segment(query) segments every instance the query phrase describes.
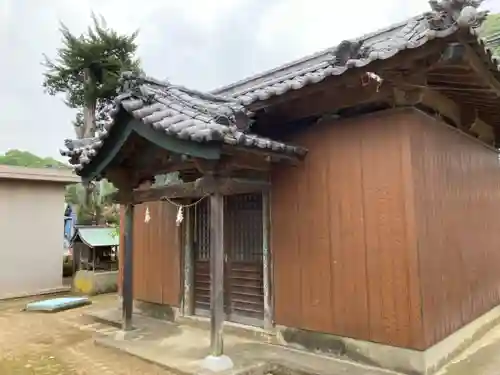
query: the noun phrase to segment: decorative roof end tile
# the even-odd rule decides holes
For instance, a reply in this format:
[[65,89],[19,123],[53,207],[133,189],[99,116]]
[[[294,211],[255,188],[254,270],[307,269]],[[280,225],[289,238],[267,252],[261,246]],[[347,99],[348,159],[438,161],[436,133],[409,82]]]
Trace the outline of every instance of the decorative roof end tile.
[[429,23],[431,29],[436,30],[441,30],[449,28],[456,25],[461,28],[478,28],[485,20],[488,14],[488,11],[479,11],[478,9],[484,0],[430,0],[429,3],[431,11],[425,14],[426,18]]

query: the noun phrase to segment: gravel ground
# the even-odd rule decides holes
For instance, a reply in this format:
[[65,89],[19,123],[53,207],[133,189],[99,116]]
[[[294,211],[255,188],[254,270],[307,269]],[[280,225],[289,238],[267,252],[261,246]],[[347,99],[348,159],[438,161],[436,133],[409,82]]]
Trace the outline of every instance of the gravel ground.
[[[170,372],[125,354],[105,348],[95,346],[92,339],[93,333],[114,330],[114,328],[95,323],[81,314],[86,308],[81,308],[53,314],[29,312],[21,312],[22,308],[28,300],[15,300],[17,301],[0,302],[0,375],[126,375],[131,374],[170,375]],[[108,304],[116,301],[116,296],[103,296],[95,299],[95,304]]]
[[[21,310],[30,299],[0,302],[0,375],[168,375],[173,375],[168,371],[121,352],[94,345],[92,337],[96,333],[111,333],[115,328],[97,323],[82,315],[86,309],[98,306],[106,307],[116,303],[116,295],[94,297],[92,306],[52,314],[48,313],[22,312]],[[435,375],[500,375],[500,326],[497,326],[461,355]]]

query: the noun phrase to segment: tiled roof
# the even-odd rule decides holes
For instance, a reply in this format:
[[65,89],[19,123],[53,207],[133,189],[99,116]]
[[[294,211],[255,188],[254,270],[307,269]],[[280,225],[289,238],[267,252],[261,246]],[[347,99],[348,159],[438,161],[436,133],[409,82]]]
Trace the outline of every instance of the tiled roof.
[[[339,76],[352,68],[359,68],[364,67],[377,60],[389,59],[404,50],[417,48],[436,38],[444,38],[453,34],[462,28],[468,29],[472,35],[477,36],[477,28],[485,19],[487,12],[477,11],[477,7],[481,4],[482,0],[447,0],[439,2],[430,0],[431,11],[374,33],[369,34],[351,41],[344,41],[338,46],[273,70],[216,90],[212,93],[237,99],[239,103],[245,106],[280,95],[292,90],[298,90],[307,85],[318,83],[330,76]],[[500,57],[491,59],[496,65],[500,65]]]
[[62,150],[61,154],[69,157],[77,172],[92,160],[104,143],[119,112],[124,110],[146,125],[171,136],[196,142],[221,142],[228,145],[261,149],[281,153],[302,156],[306,153],[305,149],[255,135],[246,133],[238,129],[246,128],[250,121],[250,113],[242,106],[233,100],[199,92],[149,78],[126,74],[122,77],[123,91],[115,100],[115,106],[110,112],[111,120],[105,128],[96,138],[79,140],[66,140],[66,150]]
[[[254,103],[320,82],[330,76],[339,76],[352,68],[364,67],[377,60],[389,59],[404,50],[417,48],[436,38],[444,38],[466,28],[473,35],[477,35],[476,28],[485,20],[487,12],[476,11],[482,0],[430,0],[431,11],[401,23],[352,41],[345,41],[335,48],[328,50],[249,79],[234,84],[207,94],[142,77],[125,76],[125,86],[128,86],[116,100],[116,107],[111,113],[114,119],[120,110],[125,110],[145,124],[173,136],[198,142],[217,141],[232,145],[241,145],[301,155],[305,155],[307,150],[246,133],[235,126],[249,121],[251,114],[247,109]],[[96,154],[108,135],[109,126],[95,138],[76,141],[66,141],[67,150],[62,151],[63,155],[69,156],[78,173]],[[499,65],[500,58],[492,57],[492,62]]]

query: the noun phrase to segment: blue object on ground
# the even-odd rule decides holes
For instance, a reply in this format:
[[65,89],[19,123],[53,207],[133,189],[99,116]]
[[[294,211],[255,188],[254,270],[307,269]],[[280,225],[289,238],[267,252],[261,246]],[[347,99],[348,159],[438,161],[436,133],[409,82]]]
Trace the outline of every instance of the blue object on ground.
[[39,301],[28,303],[25,308],[26,311],[56,312],[83,306],[91,303],[90,299],[86,297],[63,297],[61,298],[57,298]]

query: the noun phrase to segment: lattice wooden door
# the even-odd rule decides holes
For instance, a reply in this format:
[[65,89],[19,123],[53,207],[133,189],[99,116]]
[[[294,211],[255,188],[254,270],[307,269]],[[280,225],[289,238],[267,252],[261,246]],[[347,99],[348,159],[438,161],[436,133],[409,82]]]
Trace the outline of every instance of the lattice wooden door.
[[[263,318],[263,276],[262,237],[262,196],[258,194],[245,194],[226,197],[224,218],[225,222],[225,258],[226,262],[225,273],[225,307],[228,320],[249,324],[260,325]],[[196,206],[194,227],[195,271],[195,303],[196,313],[202,315],[208,315],[210,306],[210,264],[209,207],[207,199]]]

